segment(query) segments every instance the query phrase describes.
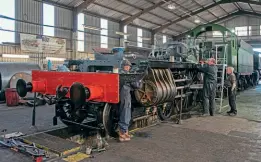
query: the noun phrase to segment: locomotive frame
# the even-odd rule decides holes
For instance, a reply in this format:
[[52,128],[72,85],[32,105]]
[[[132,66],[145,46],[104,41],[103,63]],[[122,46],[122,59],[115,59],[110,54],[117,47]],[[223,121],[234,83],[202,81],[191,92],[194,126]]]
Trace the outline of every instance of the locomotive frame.
[[[57,117],[65,124],[68,125],[82,124],[87,118],[93,118],[96,122],[96,126],[85,124],[85,127],[101,130],[105,130],[106,133],[111,136],[117,136],[116,132],[118,120],[119,88],[122,84],[142,78],[144,89],[136,91],[132,93],[132,121],[143,118],[147,119],[151,117],[155,120],[157,116],[162,120],[168,119],[171,115],[184,112],[188,112],[194,107],[200,105],[200,92],[203,86],[195,84],[195,78],[197,71],[195,70],[196,64],[188,62],[172,62],[168,60],[147,60],[137,58],[132,60],[133,66],[132,74],[114,74],[115,67],[119,67],[121,60],[123,60],[124,55],[120,49],[118,54],[108,56],[117,58],[108,60],[106,55],[98,54],[100,60],[69,60],[64,63],[70,67],[77,66],[76,72],[54,72],[32,71],[32,83],[26,83],[22,80],[17,81],[17,93],[22,97],[28,92],[37,92],[43,94],[48,99],[47,103],[51,104],[55,104],[55,110],[54,124],[57,124]],[[143,73],[147,69],[148,73],[145,77]],[[157,97],[154,101],[149,101],[152,97]],[[97,77],[103,80],[98,82]],[[106,76],[112,79],[106,79],[105,76]],[[104,61],[104,65],[99,63]],[[152,77],[154,74],[154,81]],[[109,89],[114,89],[113,91]]]

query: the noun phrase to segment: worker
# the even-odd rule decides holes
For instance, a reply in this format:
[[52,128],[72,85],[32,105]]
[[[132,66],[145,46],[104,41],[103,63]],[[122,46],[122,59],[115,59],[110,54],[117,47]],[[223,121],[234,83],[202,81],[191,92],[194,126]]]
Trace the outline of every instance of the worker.
[[[131,118],[131,91],[133,91],[133,90],[141,87],[141,80],[129,83],[125,83],[121,86],[120,93],[120,98],[119,117],[119,124],[118,122],[119,128],[119,141],[121,142],[126,141],[130,141],[130,136],[128,131],[129,125]],[[121,63],[121,68],[120,73],[127,74],[128,74],[131,68],[131,63],[127,60],[123,60]]]
[[228,89],[228,95],[229,101],[230,111],[226,112],[230,115],[233,114],[231,115],[236,115],[237,113],[236,104],[235,99],[236,101],[236,77],[234,73],[234,68],[232,67],[227,67],[227,71],[228,77],[225,83],[225,85]]
[[201,67],[200,65],[199,71],[203,72],[204,73],[203,84],[203,115],[201,116],[205,116],[209,114],[214,117],[215,105],[216,88],[217,84],[217,67],[215,64],[215,60],[214,58],[210,58],[206,63],[207,64],[203,64],[203,62],[201,62]]

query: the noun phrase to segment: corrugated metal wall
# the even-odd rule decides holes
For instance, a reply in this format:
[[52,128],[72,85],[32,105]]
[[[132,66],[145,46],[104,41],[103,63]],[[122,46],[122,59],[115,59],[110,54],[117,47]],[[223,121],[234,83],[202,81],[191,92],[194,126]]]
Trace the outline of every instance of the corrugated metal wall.
[[257,17],[249,16],[240,16],[236,17],[232,19],[226,21],[222,23],[225,27],[230,28],[240,27],[245,26],[251,26],[251,30],[252,36],[258,36],[260,35],[260,31],[261,19]]
[[[85,51],[88,52],[93,53],[92,48],[95,48],[100,47],[100,38],[101,40],[100,32],[102,32],[98,30],[94,30],[86,29],[85,27]],[[100,18],[94,17],[95,16],[85,15],[85,24],[89,26],[100,27]]]
[[110,21],[108,21],[108,48],[112,48],[116,46],[120,46],[120,36],[116,34],[116,31],[119,31],[119,23],[114,22]]
[[[144,39],[142,40],[143,46],[144,47],[152,48],[151,47],[151,39],[147,40],[148,39]],[[142,34],[144,38],[151,38],[151,32],[146,30],[142,30]]]
[[127,26],[127,33],[130,33],[132,35],[128,36],[127,40],[129,41],[130,45],[137,46],[137,28],[131,26]]
[[[73,22],[73,14],[71,10],[69,10],[61,8],[55,7],[55,26],[61,28],[55,28],[55,36],[58,37],[66,38],[67,44],[67,49],[72,49],[71,45]],[[63,28],[65,29],[62,29]]]
[[261,44],[251,43],[253,41],[259,41],[261,38],[261,34],[260,30],[261,20],[259,17],[255,16],[247,15],[243,15],[245,16],[239,16],[232,19],[230,19],[222,23],[223,25],[224,26],[230,29],[235,29],[235,27],[240,27],[247,26],[251,27],[251,29],[248,36],[239,36],[239,38],[244,40],[246,41],[250,41],[249,43],[255,46],[257,46],[261,47]]
[[[19,43],[20,41],[20,32],[22,32],[34,34],[42,34],[42,28],[40,25],[41,23],[42,25],[42,12],[43,14],[42,7],[42,3],[30,0],[16,0],[15,15],[17,20],[26,21],[29,23],[15,21],[17,22],[15,23],[16,37],[16,42]],[[35,24],[31,24],[31,23],[35,23]],[[34,25],[36,24],[40,24],[38,25]]]
[[[16,0],[15,15],[17,20],[15,24],[15,31],[16,43],[20,43],[20,33],[35,34],[43,35],[43,3],[39,1],[25,0]],[[39,58],[40,56],[42,60],[40,62],[46,62],[45,57],[54,57],[71,58],[73,52],[72,51],[72,36],[73,18],[73,14],[71,10],[59,7],[55,7],[55,37],[64,38],[68,42],[66,47],[68,51],[66,54],[61,55],[51,54],[46,54],[34,53],[27,54],[35,58],[25,59],[13,59],[1,58],[0,62],[1,61],[17,61],[28,62],[26,61],[35,62],[39,62]],[[97,31],[93,30],[85,29],[85,52],[76,52],[76,58],[93,58],[92,52],[92,48],[100,47],[101,37],[100,35],[101,31]],[[119,22],[108,21],[108,49],[116,46],[120,46],[120,36],[114,32],[119,31]],[[14,46],[0,45],[0,54],[21,54],[20,46]],[[137,28],[130,25],[128,25],[127,30],[131,35],[127,38],[131,45],[137,46]],[[100,18],[89,15],[85,15],[85,24],[92,26],[100,27]],[[143,37],[147,38],[151,38],[151,32],[143,29]],[[143,39],[143,47],[151,47],[151,40],[147,40]],[[157,39],[157,40],[162,42],[162,34],[161,36],[161,40]]]

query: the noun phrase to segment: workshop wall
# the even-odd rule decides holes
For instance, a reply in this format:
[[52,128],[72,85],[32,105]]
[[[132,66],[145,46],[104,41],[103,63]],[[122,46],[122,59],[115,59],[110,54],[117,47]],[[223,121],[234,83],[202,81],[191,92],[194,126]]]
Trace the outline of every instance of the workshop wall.
[[[33,57],[29,59],[17,59],[21,61],[39,62],[41,58],[49,57],[72,58],[72,56],[76,54],[76,58],[88,58],[93,59],[92,52],[93,54],[92,48],[100,47],[101,37],[101,31],[98,31],[87,29],[84,30],[85,34],[85,41],[84,43],[85,47],[83,52],[78,52],[73,44],[77,41],[77,37],[73,37],[72,29],[73,27],[73,14],[72,10],[68,8],[58,7],[54,7],[55,13],[54,36],[60,38],[66,39],[67,45],[66,44],[67,53],[62,55],[50,54],[46,53],[42,54],[27,54]],[[15,9],[15,42],[9,42],[14,45],[0,45],[0,54],[22,54],[19,47],[20,43],[20,35],[21,33],[37,35],[43,35],[43,4],[41,1],[25,0],[16,0],[15,3],[16,4]],[[116,31],[120,31],[119,26],[119,21],[112,20],[108,20],[108,48],[120,46],[120,36],[115,33]],[[131,26],[133,25],[128,25],[127,32],[131,34],[128,38],[128,42],[129,40],[131,45],[137,46],[137,27]],[[92,26],[100,27],[100,18],[96,16],[85,13],[85,24]],[[151,47],[151,40],[142,39],[143,47]],[[147,38],[151,37],[151,31],[143,29],[143,37]],[[2,57],[0,61],[15,61],[18,60],[14,58],[7,59]],[[40,62],[44,62],[47,60],[43,60]]]

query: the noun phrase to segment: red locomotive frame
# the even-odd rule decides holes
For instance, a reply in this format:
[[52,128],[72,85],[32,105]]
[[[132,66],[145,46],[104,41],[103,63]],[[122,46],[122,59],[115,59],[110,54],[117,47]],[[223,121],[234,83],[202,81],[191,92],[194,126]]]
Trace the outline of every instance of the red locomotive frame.
[[[119,103],[119,74],[107,73],[102,73],[80,72],[55,72],[32,70],[32,92],[36,92],[47,95],[56,95],[57,86],[62,85],[62,87],[70,87],[76,82],[81,83],[83,86],[88,88],[90,92],[90,96],[88,100],[100,102],[115,103]],[[66,97],[70,97],[70,93],[67,93]]]

